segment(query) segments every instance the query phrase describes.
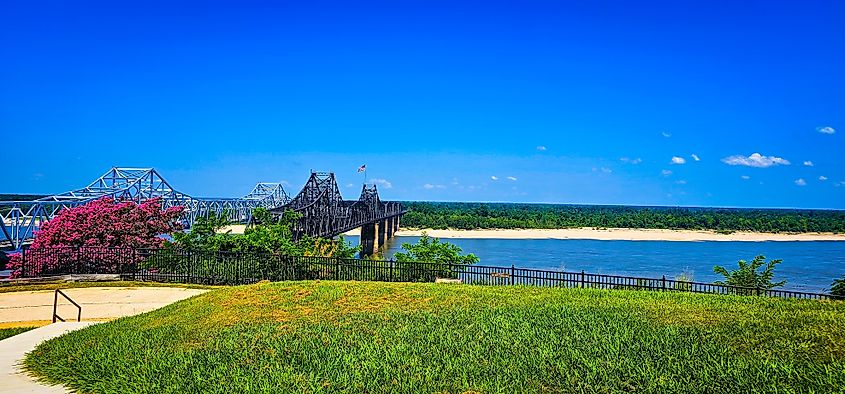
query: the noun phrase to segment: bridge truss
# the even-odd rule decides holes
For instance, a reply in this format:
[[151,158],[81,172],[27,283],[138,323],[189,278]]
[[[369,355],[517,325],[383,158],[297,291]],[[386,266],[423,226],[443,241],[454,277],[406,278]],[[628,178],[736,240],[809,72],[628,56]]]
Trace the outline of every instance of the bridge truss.
[[163,209],[181,205],[185,208],[182,218],[185,229],[190,228],[197,218],[215,215],[227,218],[230,223],[251,223],[254,208],[267,208],[277,219],[286,211],[293,211],[302,214],[293,227],[294,236],[332,237],[367,224],[378,223],[404,214],[406,210],[399,202],[381,202],[375,185],[364,185],[358,200],[343,200],[333,173],[312,172],[304,187],[295,197],[290,198],[280,183],[258,183],[250,193],[240,198],[196,198],[177,191],[153,168],[127,168],[115,167],[84,188],[78,189],[32,201],[0,201],[0,247],[18,250],[31,241],[40,225],[51,219],[64,209],[75,207],[100,198],[111,198],[121,201],[133,201],[138,203],[154,198],[161,198]]
[[278,218],[286,211],[292,211],[300,213],[301,217],[292,230],[296,236],[307,235],[317,237],[332,237],[368,224],[403,215],[407,211],[399,202],[382,202],[379,197],[376,185],[364,185],[358,200],[343,200],[333,173],[312,172],[310,177],[301,191],[285,205],[276,208],[270,211]]
[[271,209],[285,204],[291,200],[280,183],[260,183],[248,194],[242,198],[195,198],[175,190],[154,168],[127,168],[115,167],[84,188],[46,197],[32,201],[0,201],[0,247],[9,247],[18,250],[32,239],[40,224],[49,220],[64,209],[78,206],[100,198],[111,198],[122,201],[133,201],[138,203],[154,198],[161,198],[163,207],[181,206],[185,207],[182,219],[186,228],[190,227],[198,217],[207,217],[213,215],[224,215],[231,223],[248,223],[252,217],[252,211],[259,207]]

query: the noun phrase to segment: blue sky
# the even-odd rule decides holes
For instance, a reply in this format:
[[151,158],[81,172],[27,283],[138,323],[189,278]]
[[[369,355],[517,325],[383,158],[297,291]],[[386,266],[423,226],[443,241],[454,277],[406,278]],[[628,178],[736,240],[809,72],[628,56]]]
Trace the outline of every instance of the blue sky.
[[602,2],[477,2],[393,1],[361,3],[280,2],[79,2],[6,2],[0,15],[0,130],[5,161],[0,193],[54,193],[82,186],[113,166],[153,166],[181,191],[200,196],[244,195],[257,181],[285,181],[295,193],[312,169],[336,172],[346,197],[355,198],[363,180],[355,171],[363,163],[385,199],[766,207],[845,208],[845,35],[842,31],[844,2]]

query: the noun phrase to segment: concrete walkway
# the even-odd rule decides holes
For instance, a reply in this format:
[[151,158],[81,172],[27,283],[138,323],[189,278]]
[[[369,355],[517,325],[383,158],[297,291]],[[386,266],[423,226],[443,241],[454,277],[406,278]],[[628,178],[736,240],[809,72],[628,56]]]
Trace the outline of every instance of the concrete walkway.
[[[82,322],[70,322],[76,319],[77,309],[60,296],[58,314],[69,322],[50,324],[0,341],[0,393],[68,393],[64,386],[49,386],[38,383],[20,369],[20,365],[26,354],[32,351],[42,342],[59,336],[67,332],[83,328],[107,320],[147,312],[189,297],[206,292],[208,290],[165,287],[90,287],[61,290],[82,306]],[[47,324],[52,317],[54,290],[0,293],[0,325],[29,326]]]
[[[82,320],[100,321],[138,314],[157,309],[175,302],[208,291],[201,289],[191,289],[171,287],[92,287],[88,288],[74,288],[61,290],[82,307]],[[52,319],[54,291],[50,290],[0,293],[0,325],[7,326],[7,323],[18,322],[17,326],[38,326],[46,324]],[[77,309],[66,300],[60,296],[57,313],[67,321],[76,320]]]
[[22,371],[19,367],[26,353],[30,352],[40,343],[68,332],[83,328],[97,322],[68,322],[52,324],[29,331],[17,335],[0,341],[0,392],[5,393],[68,393],[67,389],[62,386],[48,386],[39,383]]

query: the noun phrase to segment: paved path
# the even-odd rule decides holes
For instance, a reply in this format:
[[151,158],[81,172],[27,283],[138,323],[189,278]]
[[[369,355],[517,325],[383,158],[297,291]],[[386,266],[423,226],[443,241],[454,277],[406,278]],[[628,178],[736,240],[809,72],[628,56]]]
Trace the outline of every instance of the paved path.
[[40,384],[20,370],[19,365],[26,353],[30,352],[40,343],[68,332],[86,327],[97,322],[68,322],[66,323],[57,323],[38,328],[0,341],[0,393],[65,393],[69,392],[62,386],[49,386]]
[[[147,312],[189,297],[206,292],[208,290],[170,287],[93,287],[89,288],[74,288],[61,290],[82,307],[82,319],[100,321]],[[52,309],[54,298],[54,290],[28,291],[0,293],[0,323],[22,322],[32,322],[31,326],[42,325],[52,319]],[[58,314],[66,320],[76,319],[77,309],[60,296],[59,301]],[[22,326],[27,324],[16,324]]]
[[[0,341],[0,393],[65,393],[69,392],[62,386],[49,386],[40,384],[20,370],[20,365],[26,354],[42,342],[61,335],[105,320],[147,312],[169,304],[208,291],[199,289],[140,287],[102,287],[98,288],[81,288],[61,290],[82,306],[82,322],[53,323]],[[51,319],[52,314],[53,296],[54,290],[0,293],[0,323],[23,325]],[[76,308],[60,297],[59,314],[69,320],[76,317]]]

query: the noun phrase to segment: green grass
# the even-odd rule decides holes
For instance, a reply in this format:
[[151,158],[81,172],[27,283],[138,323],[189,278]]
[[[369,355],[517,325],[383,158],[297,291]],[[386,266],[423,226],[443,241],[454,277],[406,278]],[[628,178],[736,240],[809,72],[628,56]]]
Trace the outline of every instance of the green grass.
[[2,340],[16,335],[33,329],[38,327],[16,327],[14,328],[0,328],[0,340]]
[[44,343],[25,359],[26,367],[49,382],[60,382],[84,392],[354,392],[499,392],[687,392],[841,392],[845,382],[845,302],[787,300],[749,297],[610,290],[317,281],[261,284],[218,289],[143,315],[93,326]]
[[33,291],[77,288],[100,287],[173,287],[186,288],[209,289],[216,288],[220,286],[212,286],[192,284],[165,283],[157,282],[123,281],[103,281],[101,282],[61,282],[33,284],[0,284],[0,293],[24,291]]

